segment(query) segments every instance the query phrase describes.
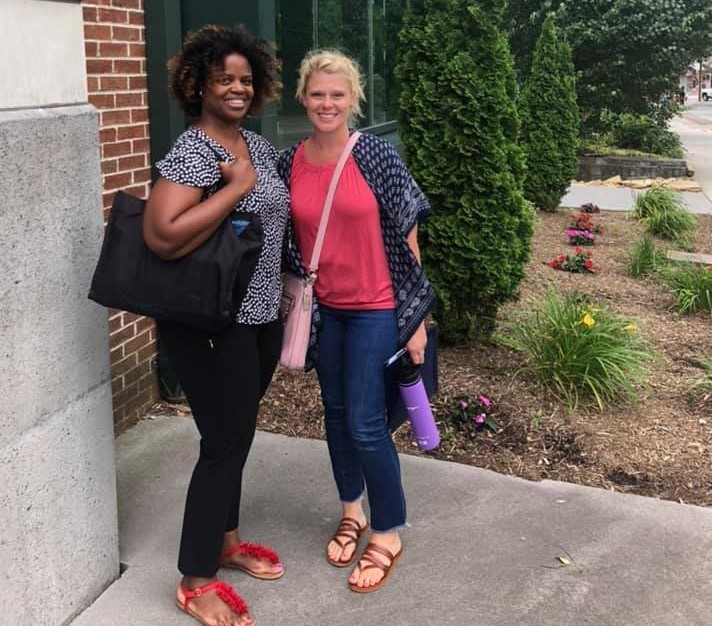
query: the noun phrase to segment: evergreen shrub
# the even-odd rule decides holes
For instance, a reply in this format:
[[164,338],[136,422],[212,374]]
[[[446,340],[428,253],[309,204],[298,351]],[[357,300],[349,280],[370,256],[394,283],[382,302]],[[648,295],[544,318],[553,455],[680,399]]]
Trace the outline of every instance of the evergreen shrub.
[[504,0],[483,3],[464,0],[413,0],[407,5],[399,38],[399,56],[396,73],[400,82],[399,129],[405,147],[409,168],[433,206],[433,216],[423,224],[421,242],[425,269],[438,295],[436,314],[443,342],[454,343],[486,338],[492,333],[499,305],[516,297],[530,253],[535,213],[522,194],[523,155],[517,144],[519,125],[515,103],[516,87],[508,45],[498,27],[504,9]]
[[519,99],[522,116],[522,131],[521,144],[527,157],[527,168],[524,186],[525,197],[541,210],[554,212],[577,171],[577,150],[579,138],[579,112],[576,100],[575,77],[570,48],[567,43],[559,38],[553,19],[549,17],[544,21],[541,33],[535,48],[531,73]]

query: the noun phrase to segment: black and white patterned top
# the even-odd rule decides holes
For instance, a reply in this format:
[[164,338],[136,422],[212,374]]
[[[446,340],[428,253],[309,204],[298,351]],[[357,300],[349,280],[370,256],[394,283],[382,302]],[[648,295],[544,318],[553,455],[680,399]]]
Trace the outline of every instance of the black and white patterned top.
[[[415,225],[429,216],[431,212],[430,205],[395,148],[385,140],[363,132],[354,146],[352,154],[360,171],[378,201],[382,234],[396,302],[396,314],[399,334],[398,345],[403,348],[435,303],[435,295],[431,285],[407,243],[407,236]],[[288,229],[285,251],[285,264],[287,269],[304,277],[306,273],[291,225]],[[318,359],[317,329],[320,322],[318,307],[314,298],[311,334],[306,369],[313,367]],[[280,175],[284,181],[289,182],[297,145],[281,152],[277,167]]]
[[[277,319],[281,294],[280,270],[283,240],[289,209],[288,189],[276,172],[277,152],[267,140],[253,132],[241,128],[241,133],[247,145],[253,166],[257,173],[257,182],[251,191],[238,202],[234,209],[259,215],[264,233],[264,242],[257,265],[236,318],[237,323],[252,324],[264,324]],[[179,184],[203,188],[203,200],[225,185],[218,166],[219,161],[233,162],[235,156],[197,127],[191,126],[179,136],[165,158],[155,164],[163,178]]]

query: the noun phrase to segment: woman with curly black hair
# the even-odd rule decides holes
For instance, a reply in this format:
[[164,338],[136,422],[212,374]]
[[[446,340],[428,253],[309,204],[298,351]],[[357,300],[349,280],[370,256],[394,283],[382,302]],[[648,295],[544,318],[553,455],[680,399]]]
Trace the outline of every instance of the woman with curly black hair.
[[[255,38],[241,27],[206,26],[186,37],[182,52],[169,61],[173,94],[193,123],[182,133],[164,159],[156,164],[160,174],[148,199],[144,219],[144,237],[148,246],[163,259],[175,259],[189,253],[203,243],[235,210],[257,214],[264,232],[263,248],[233,326],[217,334],[174,323],[158,322],[160,338],[188,400],[201,437],[200,452],[187,493],[178,566],[183,576],[177,591],[177,605],[206,626],[247,626],[254,623],[244,602],[231,586],[216,578],[220,566],[241,570],[257,578],[271,580],[281,577],[284,570],[277,553],[260,545],[242,542],[238,529],[242,473],[254,436],[259,403],[273,375],[280,352],[282,327],[278,314],[281,293],[280,272],[281,251],[288,212],[288,191],[276,172],[277,151],[262,137],[241,127],[245,117],[275,97],[278,88],[277,63],[265,41]],[[233,226],[238,232],[245,224],[234,218]]]

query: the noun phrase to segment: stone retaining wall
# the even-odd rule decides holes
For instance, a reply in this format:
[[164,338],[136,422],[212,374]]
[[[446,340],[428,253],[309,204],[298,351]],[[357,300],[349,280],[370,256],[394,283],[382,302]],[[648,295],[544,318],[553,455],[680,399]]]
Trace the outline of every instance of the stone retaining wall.
[[577,158],[579,163],[577,179],[581,181],[602,180],[618,175],[623,179],[670,178],[680,178],[692,175],[684,159],[648,159],[633,157],[625,157],[589,155]]

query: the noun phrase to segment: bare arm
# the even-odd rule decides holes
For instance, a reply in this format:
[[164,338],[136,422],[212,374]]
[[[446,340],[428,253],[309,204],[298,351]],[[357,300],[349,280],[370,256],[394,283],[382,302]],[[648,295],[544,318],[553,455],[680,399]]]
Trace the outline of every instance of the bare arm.
[[416,224],[408,234],[407,237],[407,242],[411,250],[414,254],[419,264],[421,263],[420,255],[420,251],[417,236],[417,232],[418,228]]
[[253,187],[256,181],[256,173],[248,159],[239,158],[234,162],[229,164],[223,163],[219,164],[227,184],[209,198],[201,202],[202,189],[179,184],[160,178],[153,187],[146,205],[143,226],[144,239],[148,247],[161,258],[168,260],[177,259],[191,252],[207,240],[233,209],[234,205]]
[[[425,327],[425,323],[423,321],[418,328],[408,341],[406,347],[413,363],[417,365],[424,363],[424,356],[427,339]],[[407,235],[407,243],[420,265],[420,251],[417,238],[417,223]]]

